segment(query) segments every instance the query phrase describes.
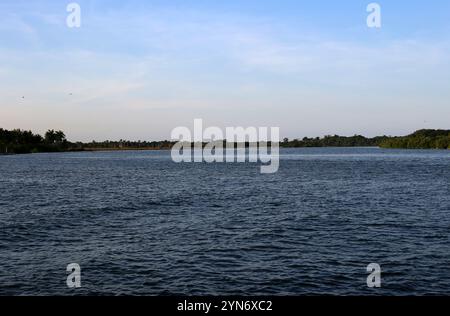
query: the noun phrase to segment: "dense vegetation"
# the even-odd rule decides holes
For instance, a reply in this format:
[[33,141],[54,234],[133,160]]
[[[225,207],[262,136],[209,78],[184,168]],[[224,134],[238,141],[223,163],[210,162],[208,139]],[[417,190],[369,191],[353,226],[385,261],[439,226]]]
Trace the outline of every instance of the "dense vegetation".
[[350,137],[334,136],[326,136],[323,138],[305,138],[301,140],[296,140],[290,141],[286,138],[281,145],[284,147],[358,147],[377,146],[383,148],[416,149],[450,149],[450,130],[440,130],[424,129],[407,136],[401,137],[380,136],[372,138],[368,138],[358,135]]
[[416,149],[450,149],[450,130],[420,130],[410,135],[403,137],[391,137],[384,140],[380,142],[379,146],[383,148],[393,148]]
[[379,143],[388,138],[387,136],[378,137],[372,138],[367,138],[363,136],[357,135],[349,137],[345,137],[336,135],[334,136],[326,136],[322,138],[308,138],[306,137],[301,140],[297,139],[290,141],[286,138],[281,144],[282,147],[294,148],[303,147],[376,147]]
[[[127,140],[83,143],[79,142],[75,143],[68,142],[63,131],[48,130],[43,137],[29,131],[15,130],[9,131],[0,128],[0,154],[12,154],[46,152],[81,151],[110,150],[149,150],[170,149],[175,143],[168,141],[151,142],[143,141],[125,141]],[[363,136],[357,135],[349,137],[337,136],[326,136],[322,138],[307,138],[291,140],[286,139],[279,145],[286,148],[311,147],[360,147],[377,146],[385,148],[426,149],[450,149],[450,130],[420,130],[410,135],[402,137],[394,137],[382,136],[371,138],[367,138]]]
[[79,142],[74,143],[67,141],[64,132],[51,130],[47,131],[43,138],[41,135],[34,134],[30,131],[15,130],[9,131],[0,128],[0,154],[22,154],[27,153],[50,152],[78,151],[109,150],[129,150],[133,149],[137,150],[146,149],[170,149],[174,143],[167,141],[156,142],[138,141],[133,142],[124,140],[116,141],[111,141],[83,143]]
[[44,137],[34,134],[30,131],[14,130],[11,131],[0,129],[0,153],[5,154],[14,153],[18,154],[23,153],[50,152],[66,151],[69,147],[69,143],[66,139],[65,134],[61,131],[57,131],[51,130],[47,131]]

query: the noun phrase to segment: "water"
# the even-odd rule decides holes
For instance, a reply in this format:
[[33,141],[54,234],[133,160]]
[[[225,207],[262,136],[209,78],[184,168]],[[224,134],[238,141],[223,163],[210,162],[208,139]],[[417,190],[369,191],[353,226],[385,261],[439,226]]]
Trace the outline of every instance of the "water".
[[[450,294],[450,151],[410,151],[370,148],[282,149],[280,171],[273,175],[260,175],[258,164],[174,164],[168,152],[128,152],[43,154],[0,157],[0,295],[47,295],[98,294],[167,295],[174,294],[197,295],[304,295],[323,294],[346,295],[423,295]],[[74,290],[66,287],[66,266],[71,263],[80,263],[82,271],[82,288]],[[382,289],[368,289],[366,266],[373,262],[382,266]]]

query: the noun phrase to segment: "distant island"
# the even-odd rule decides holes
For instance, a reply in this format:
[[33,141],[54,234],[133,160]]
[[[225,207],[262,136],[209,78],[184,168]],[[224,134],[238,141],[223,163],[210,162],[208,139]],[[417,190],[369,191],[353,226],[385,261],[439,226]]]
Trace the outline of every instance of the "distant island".
[[[42,136],[29,131],[25,131],[17,129],[11,131],[0,128],[0,154],[18,154],[48,152],[89,151],[130,150],[170,150],[175,143],[167,140],[150,142],[146,141],[129,141],[125,140],[96,142],[94,141],[88,143],[78,142],[71,142],[66,139],[65,133],[61,131],[49,130]],[[450,149],[450,130],[441,130],[423,129],[405,137],[380,136],[369,138],[359,135],[348,137],[338,135],[312,138],[307,138],[290,140],[286,138],[279,145],[284,148],[321,147],[373,147],[407,149]]]

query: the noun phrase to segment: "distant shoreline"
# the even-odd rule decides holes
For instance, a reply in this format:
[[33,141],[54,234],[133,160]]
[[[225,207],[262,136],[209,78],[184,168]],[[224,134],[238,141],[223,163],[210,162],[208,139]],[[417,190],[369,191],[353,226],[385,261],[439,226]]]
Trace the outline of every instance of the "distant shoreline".
[[[88,152],[111,151],[147,151],[170,150],[177,142],[167,140],[161,141],[129,141],[125,140],[83,143],[84,142],[71,142],[66,139],[65,134],[61,131],[49,130],[44,137],[34,134],[30,131],[15,130],[11,131],[5,130],[0,128],[0,155],[58,152]],[[335,147],[339,148],[346,147],[377,147],[387,149],[450,149],[450,130],[432,130],[429,129],[417,131],[410,135],[401,137],[385,136],[380,136],[369,138],[359,135],[349,137],[336,135],[312,138],[307,138],[290,140],[286,138],[279,144],[281,148],[314,148]],[[224,140],[223,144],[225,148],[227,144]],[[248,148],[249,144],[247,141],[246,145]]]

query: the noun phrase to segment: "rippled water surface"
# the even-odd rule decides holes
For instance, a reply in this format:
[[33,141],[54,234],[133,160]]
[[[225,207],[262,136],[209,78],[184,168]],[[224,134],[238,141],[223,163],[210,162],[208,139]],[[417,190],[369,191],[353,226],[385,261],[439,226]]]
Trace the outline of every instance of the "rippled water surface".
[[[279,173],[272,175],[261,175],[257,164],[174,164],[168,152],[73,153],[0,156],[0,295],[36,294],[41,295],[101,294],[106,295],[130,294],[139,295],[179,294],[294,295],[323,294],[401,295],[450,294],[450,152],[385,150],[374,148],[283,149]],[[79,262],[82,270],[82,288],[74,290],[66,287],[66,265]],[[382,289],[367,289],[367,265],[373,262],[382,265]]]

